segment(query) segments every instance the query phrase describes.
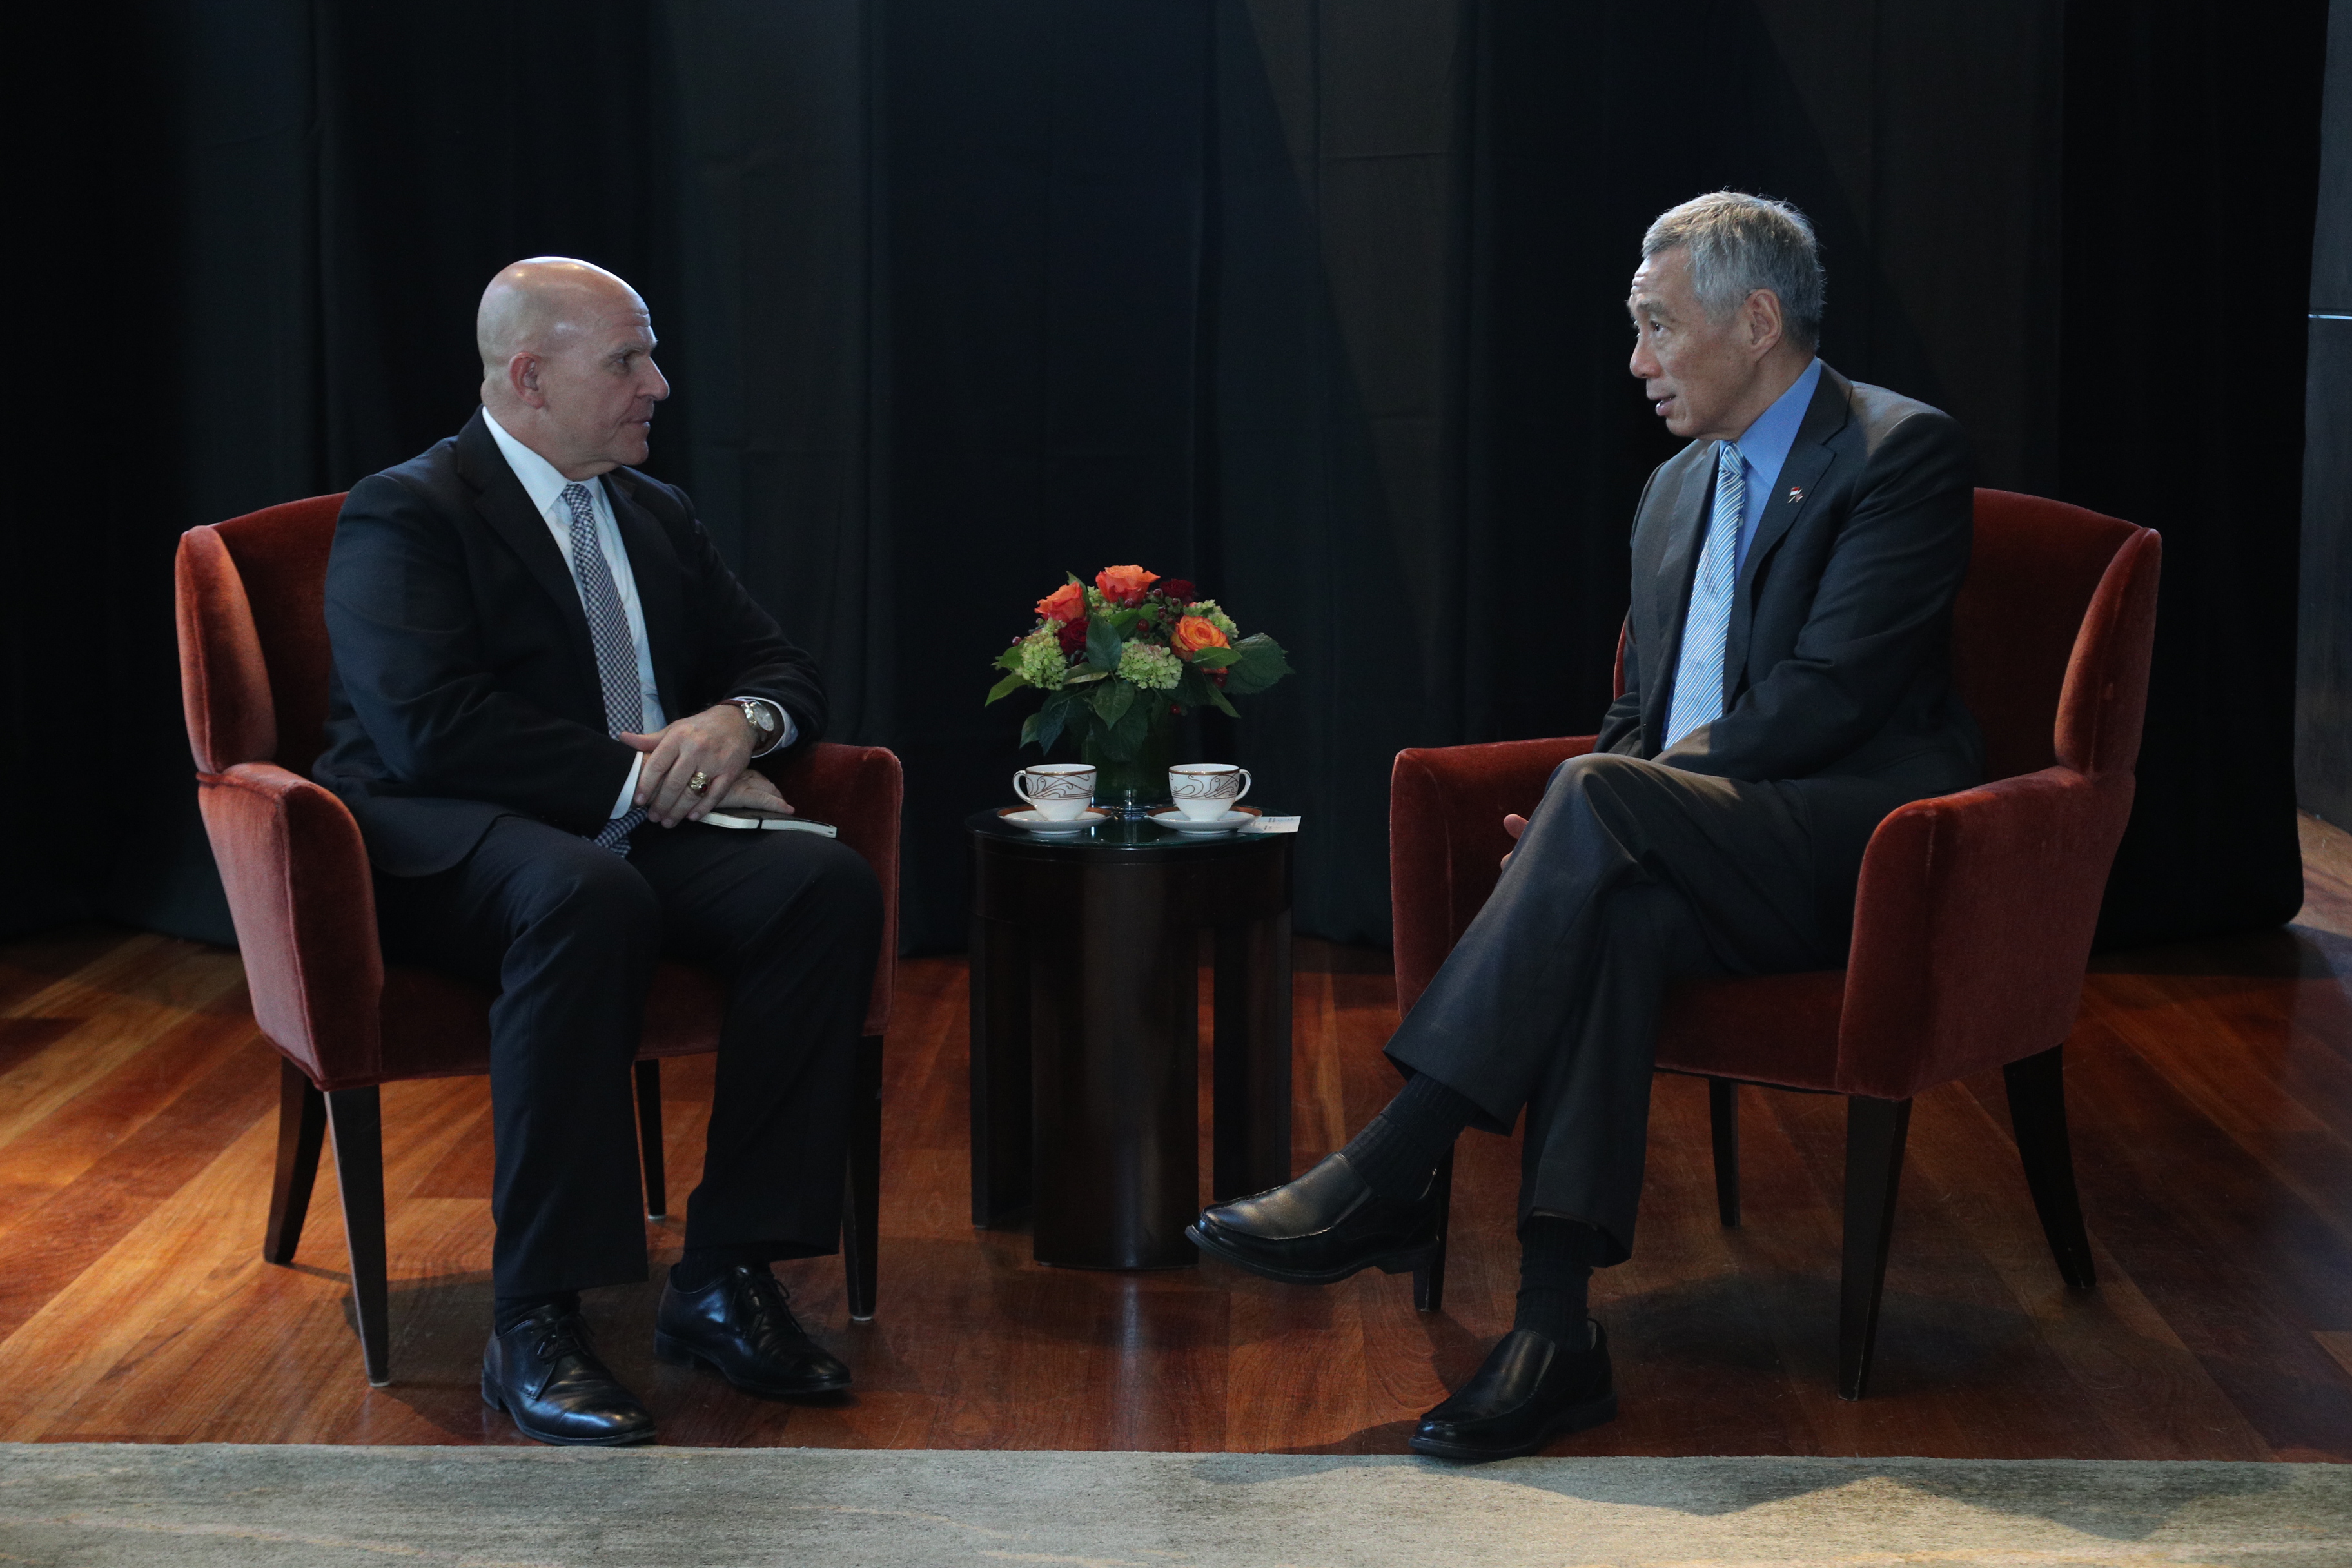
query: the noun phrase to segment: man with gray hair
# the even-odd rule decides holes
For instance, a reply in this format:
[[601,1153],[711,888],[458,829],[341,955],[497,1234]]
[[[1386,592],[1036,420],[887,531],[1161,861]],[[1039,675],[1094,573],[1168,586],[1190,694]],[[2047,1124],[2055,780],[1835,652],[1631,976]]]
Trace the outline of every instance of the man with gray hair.
[[1522,1268],[1515,1323],[1467,1384],[1422,1418],[1410,1446],[1433,1456],[1476,1460],[1522,1455],[1616,1414],[1606,1338],[1586,1314],[1590,1270],[1629,1257],[1639,1201],[1658,1012],[1670,978],[1822,969],[1843,963],[1862,856],[1878,822],[1899,805],[1979,782],[1982,741],[1948,679],[1949,622],[1970,553],[1972,501],[1968,444],[1955,421],[1927,405],[1844,378],[1816,357],[1824,288],[1811,225],[1788,204],[1723,191],[1674,207],[1649,227],[1627,305],[1636,339],[1630,365],[1667,428],[1691,443],[1651,476],[1635,514],[1622,692],[1602,719],[1595,752],[1561,765],[1532,816],[1505,822],[1518,843],[1495,891],[1386,1048],[1408,1084],[1348,1146],[1282,1188],[1206,1210],[1191,1233],[1202,1249],[1276,1280],[1328,1284],[1369,1267],[1404,1272],[1430,1258],[1444,1215],[1433,1172],[1465,1127],[1507,1134],[1523,1110],[1528,1117],[1517,1219]]

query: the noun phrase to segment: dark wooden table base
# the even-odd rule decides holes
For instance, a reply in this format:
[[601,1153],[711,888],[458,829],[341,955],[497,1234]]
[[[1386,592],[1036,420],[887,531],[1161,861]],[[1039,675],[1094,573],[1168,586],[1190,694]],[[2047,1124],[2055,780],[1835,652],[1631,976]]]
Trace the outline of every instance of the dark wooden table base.
[[977,833],[971,973],[971,1212],[974,1225],[994,1226],[1027,1211],[1038,1261],[1079,1268],[1160,1268],[1195,1266],[1199,1257],[1182,1233],[1199,1208],[1197,971],[1202,933],[1212,933],[1214,983],[1212,1191],[1218,1198],[1254,1192],[1289,1179],[1291,1132],[1290,838],[1264,837],[1204,844],[1151,843],[1162,831],[1145,826],[1140,847],[1051,844]]

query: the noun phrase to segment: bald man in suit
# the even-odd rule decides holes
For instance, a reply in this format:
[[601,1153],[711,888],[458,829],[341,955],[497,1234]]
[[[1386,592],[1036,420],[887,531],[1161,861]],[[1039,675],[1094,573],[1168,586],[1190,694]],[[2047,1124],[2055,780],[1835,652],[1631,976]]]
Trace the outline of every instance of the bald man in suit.
[[333,669],[327,750],[316,773],[354,812],[373,861],[381,932],[388,953],[471,979],[499,993],[491,1010],[496,1306],[481,1375],[484,1398],[544,1443],[626,1445],[653,1436],[653,1416],[595,1354],[580,1311],[580,1290],[646,1277],[630,1083],[653,966],[667,954],[715,969],[730,985],[703,1179],[688,1199],[684,1258],[668,1273],[654,1327],[657,1355],[709,1366],[739,1386],[771,1396],[837,1392],[850,1373],[797,1322],[771,1263],[836,1250],[855,1058],[880,935],[881,891],[861,857],[814,833],[727,831],[701,820],[719,805],[790,809],[753,758],[782,759],[817,741],[826,715],[818,672],[729,572],[683,493],[643,473],[656,407],[668,395],[645,302],[621,279],[582,261],[543,257],[500,271],[478,312],[483,404],[454,438],[353,487],[341,512],[325,600]]

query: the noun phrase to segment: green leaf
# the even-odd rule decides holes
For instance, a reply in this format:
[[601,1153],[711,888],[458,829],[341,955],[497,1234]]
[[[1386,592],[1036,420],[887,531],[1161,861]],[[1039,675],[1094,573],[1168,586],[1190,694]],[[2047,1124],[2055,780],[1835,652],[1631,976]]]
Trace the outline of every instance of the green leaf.
[[1284,650],[1269,637],[1262,633],[1244,637],[1234,648],[1237,657],[1226,667],[1228,678],[1224,689],[1228,695],[1247,696],[1265,690],[1293,671]]
[[1107,728],[1115,727],[1123,720],[1135,702],[1138,693],[1132,682],[1121,679],[1105,681],[1097,687],[1089,696],[1090,706]]
[[1024,721],[1019,743],[1024,746],[1034,743],[1040,726],[1042,713],[1032,713],[1025,718]]
[[1098,743],[1105,757],[1115,762],[1131,761],[1147,736],[1151,701],[1147,700],[1132,702],[1116,723],[1107,726]]
[[1006,676],[993,686],[988,694],[983,705],[992,704],[1013,691],[1029,684],[1026,676],[1016,671]]
[[1229,668],[1244,656],[1239,649],[1234,647],[1203,648],[1197,651],[1192,658],[1192,665],[1203,669],[1214,669]]
[[1019,669],[1022,647],[1022,641],[1016,641],[1007,647],[993,662],[993,667],[1008,670]]
[[1171,700],[1189,709],[1204,706],[1209,703],[1209,692],[1213,689],[1213,684],[1201,670],[1188,666],[1182,669],[1178,684],[1171,693]]
[[1237,712],[1226,697],[1223,691],[1212,685],[1209,693],[1211,702],[1223,712],[1231,717],[1239,717]]
[[1049,754],[1066,726],[1074,708],[1078,700],[1077,695],[1066,690],[1053,693],[1036,716],[1034,734],[1024,726],[1024,742],[1034,739],[1042,752]]
[[1087,666],[1108,674],[1116,673],[1123,647],[1122,638],[1105,617],[1098,616],[1089,619],[1087,644]]

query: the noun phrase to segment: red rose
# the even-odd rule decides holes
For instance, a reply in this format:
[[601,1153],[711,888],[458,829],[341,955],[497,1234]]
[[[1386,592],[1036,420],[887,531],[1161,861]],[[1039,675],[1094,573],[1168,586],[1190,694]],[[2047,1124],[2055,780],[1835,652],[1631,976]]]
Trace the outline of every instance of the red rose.
[[1074,582],[1066,584],[1053,594],[1036,603],[1036,611],[1042,616],[1067,623],[1074,621],[1083,623],[1086,618],[1086,602],[1082,586]]
[[1171,601],[1181,604],[1190,604],[1197,595],[1197,587],[1192,582],[1181,579],[1164,580],[1160,585],[1160,592]]
[[1108,600],[1122,607],[1133,607],[1141,604],[1150,586],[1159,580],[1158,574],[1144,570],[1139,565],[1108,567],[1098,573],[1095,580],[1096,585]]
[[1086,646],[1088,631],[1088,621],[1083,617],[1073,621],[1059,623],[1056,632],[1057,639],[1062,651],[1066,655],[1077,652]]

